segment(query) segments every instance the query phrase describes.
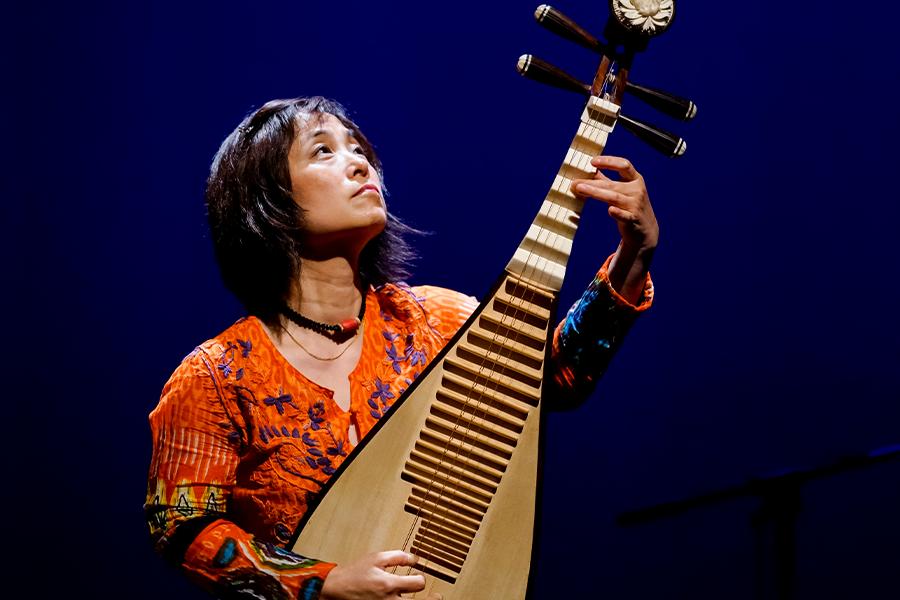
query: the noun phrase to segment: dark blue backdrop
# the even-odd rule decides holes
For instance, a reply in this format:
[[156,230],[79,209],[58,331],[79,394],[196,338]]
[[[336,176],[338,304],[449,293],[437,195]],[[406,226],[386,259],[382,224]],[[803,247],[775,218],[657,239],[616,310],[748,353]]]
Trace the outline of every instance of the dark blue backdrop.
[[[150,551],[141,510],[151,443],[146,418],[170,372],[193,346],[229,325],[241,312],[219,282],[206,229],[202,195],[208,165],[221,140],[248,110],[273,97],[322,94],[342,100],[377,146],[385,165],[393,212],[436,234],[422,241],[417,281],[482,294],[499,272],[538,207],[576,127],[582,99],[521,79],[513,68],[519,53],[532,52],[589,79],[595,58],[535,25],[530,1],[455,3],[272,2],[36,3],[11,13],[0,49],[12,78],[5,87],[7,142],[2,207],[6,276],[6,401],[13,409],[5,428],[2,540],[14,561],[3,587],[31,588],[33,597],[89,594],[92,598],[203,598]],[[683,161],[666,160],[619,131],[607,151],[630,157],[646,176],[663,233],[653,272],[658,294],[655,309],[638,323],[597,393],[583,409],[549,418],[537,598],[752,598],[754,542],[748,519],[757,502],[747,499],[628,530],[615,526],[614,517],[627,508],[697,493],[785,467],[810,466],[900,441],[900,320],[894,231],[900,215],[896,187],[900,63],[886,16],[875,6],[832,5],[679,2],[677,22],[633,67],[634,80],[690,95],[701,107],[696,123],[682,128],[632,102],[625,110],[684,133],[691,145]],[[900,465],[890,464],[808,485],[798,525],[798,598],[896,598],[900,593]],[[616,243],[614,227],[599,204],[587,208],[562,301],[570,303]],[[557,5],[585,26],[599,32],[606,17],[605,2],[570,2]]]

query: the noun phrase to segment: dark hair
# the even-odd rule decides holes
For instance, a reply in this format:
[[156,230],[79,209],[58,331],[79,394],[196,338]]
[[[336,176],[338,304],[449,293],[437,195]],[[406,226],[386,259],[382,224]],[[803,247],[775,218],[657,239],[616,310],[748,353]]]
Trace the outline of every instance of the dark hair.
[[[298,271],[303,238],[303,212],[293,199],[287,156],[298,131],[298,117],[305,114],[331,114],[350,130],[371,164],[383,178],[382,166],[371,144],[339,103],[319,96],[270,101],[246,117],[222,144],[213,161],[206,189],[206,201],[215,254],[224,284],[238,299],[248,312],[270,323],[275,321],[288,294],[291,281]],[[366,283],[376,285],[405,280],[415,254],[403,235],[418,232],[388,213],[385,229],[365,246],[360,258],[361,275]]]

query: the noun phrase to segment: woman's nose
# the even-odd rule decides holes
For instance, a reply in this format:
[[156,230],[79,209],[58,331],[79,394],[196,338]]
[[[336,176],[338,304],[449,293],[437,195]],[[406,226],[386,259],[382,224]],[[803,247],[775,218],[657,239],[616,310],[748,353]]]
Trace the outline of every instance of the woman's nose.
[[358,176],[368,177],[369,172],[369,163],[365,156],[363,156],[357,153],[353,153],[348,166],[348,173],[351,178]]

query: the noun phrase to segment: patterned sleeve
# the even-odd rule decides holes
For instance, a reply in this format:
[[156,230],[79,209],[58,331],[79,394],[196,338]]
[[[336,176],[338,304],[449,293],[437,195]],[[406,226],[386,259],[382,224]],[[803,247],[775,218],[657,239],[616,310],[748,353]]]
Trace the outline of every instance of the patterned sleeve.
[[214,595],[222,597],[257,597],[271,599],[317,599],[325,577],[335,565],[305,558],[250,535],[226,517],[236,477],[240,447],[243,441],[238,415],[229,414],[219,396],[215,379],[202,352],[196,351],[187,357],[165,386],[159,404],[149,417],[153,441],[153,449],[145,510],[155,548],[168,560],[182,569],[189,578]]
[[550,399],[549,407],[556,410],[574,408],[589,396],[604,373],[631,326],[640,314],[650,308],[653,300],[654,290],[651,278],[647,275],[641,297],[636,305],[631,304],[612,287],[607,274],[612,255],[604,263],[581,297],[571,308],[555,330],[552,343],[550,393],[545,395]]

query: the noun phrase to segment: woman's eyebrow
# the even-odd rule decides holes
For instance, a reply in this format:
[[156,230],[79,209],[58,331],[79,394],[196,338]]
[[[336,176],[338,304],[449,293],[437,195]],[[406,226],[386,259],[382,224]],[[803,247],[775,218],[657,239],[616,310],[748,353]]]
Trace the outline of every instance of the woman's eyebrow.
[[330,133],[328,130],[319,128],[321,129],[317,129],[310,134],[306,135],[309,139],[313,139],[321,135],[326,135]]
[[[306,135],[307,139],[311,140],[323,135],[332,135],[332,132],[330,130],[323,128],[319,128]],[[354,134],[350,129],[346,129],[346,136],[348,140],[357,141]]]

